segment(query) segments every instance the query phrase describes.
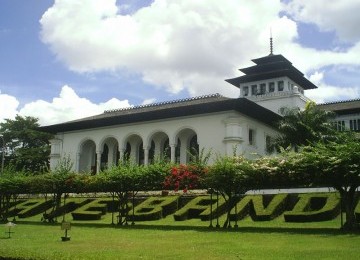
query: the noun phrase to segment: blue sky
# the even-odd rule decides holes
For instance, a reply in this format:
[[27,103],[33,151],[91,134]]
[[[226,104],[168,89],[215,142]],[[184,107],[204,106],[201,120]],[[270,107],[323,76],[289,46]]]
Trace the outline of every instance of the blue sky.
[[284,55],[312,81],[319,86],[318,90],[305,93],[316,102],[324,102],[360,98],[359,70],[360,66],[360,38],[359,23],[360,1],[339,0],[330,3],[324,0],[290,0],[286,1],[266,0],[249,1],[233,0],[218,1],[214,0],[201,1],[149,0],[124,1],[106,0],[55,0],[0,0],[0,122],[6,118],[13,118],[16,114],[36,116],[43,125],[61,122],[100,113],[104,110],[207,94],[218,93],[231,97],[238,97],[238,90],[225,82],[224,79],[242,75],[236,69],[251,65],[251,59],[267,55],[269,51],[269,27],[273,32],[275,53]]

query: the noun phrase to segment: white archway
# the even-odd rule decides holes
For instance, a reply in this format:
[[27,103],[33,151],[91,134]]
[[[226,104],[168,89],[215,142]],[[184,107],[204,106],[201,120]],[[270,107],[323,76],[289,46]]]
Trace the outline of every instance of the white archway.
[[97,164],[96,155],[96,145],[94,141],[90,139],[86,139],[81,142],[79,147],[78,158],[78,164],[77,171],[80,172],[90,172],[94,174],[96,173]]

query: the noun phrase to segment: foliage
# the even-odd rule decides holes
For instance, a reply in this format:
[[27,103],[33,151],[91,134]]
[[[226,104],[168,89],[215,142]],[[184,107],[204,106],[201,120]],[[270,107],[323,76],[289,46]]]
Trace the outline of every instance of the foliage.
[[335,116],[333,112],[326,111],[321,109],[314,102],[310,102],[306,104],[304,111],[299,108],[283,108],[282,111],[283,117],[278,124],[278,130],[280,131],[280,135],[275,139],[273,144],[276,148],[281,147],[285,148],[292,147],[298,152],[299,146],[306,145],[320,141],[333,140],[338,135],[331,123],[331,119]]
[[39,126],[38,119],[33,117],[28,116],[24,117],[17,115],[14,120],[10,119],[5,119],[5,122],[0,123],[0,132],[3,136],[5,143],[5,164],[8,165],[12,164],[18,170],[25,170],[33,172],[42,172],[46,170],[49,164],[48,159],[50,152],[49,140],[52,136],[50,134],[38,131]]
[[306,146],[301,152],[301,165],[297,171],[301,174],[305,170],[303,169],[311,170],[313,175],[313,182],[318,185],[334,187],[340,194],[345,207],[346,217],[346,222],[343,228],[350,229],[357,228],[354,211],[359,198],[359,196],[356,190],[360,185],[360,165],[359,161],[360,155],[360,141],[353,136],[348,136],[347,140],[342,143],[331,142],[325,143],[320,142],[313,146]]
[[230,212],[233,207],[236,203],[239,196],[252,187],[248,186],[253,175],[254,169],[253,165],[251,161],[242,157],[232,156],[234,157],[218,157],[214,165],[210,168],[209,173],[206,177],[206,182],[207,186],[216,192],[221,194],[227,203],[227,218],[223,226],[227,228],[230,224]]
[[162,189],[164,180],[171,170],[172,167],[174,167],[174,164],[166,161],[164,160],[157,160],[152,164],[145,166],[141,177],[139,180],[139,188],[142,190],[158,190]]
[[166,189],[172,189],[175,191],[181,190],[185,193],[190,189],[204,188],[204,179],[208,171],[208,161],[212,152],[205,153],[205,149],[203,149],[199,152],[194,148],[190,154],[189,152],[190,159],[190,163],[187,165],[182,164],[176,165],[169,165],[172,167],[166,172],[165,179],[163,182],[163,187]]
[[291,211],[284,212],[284,218],[286,222],[305,222],[322,221],[334,219],[335,217],[339,215],[340,209],[339,196],[335,193],[317,193],[315,194],[299,194],[298,201]]
[[174,189],[174,191],[182,190],[185,194],[189,189],[193,189],[201,187],[201,183],[203,180],[207,172],[207,168],[200,168],[195,165],[186,165],[180,164],[171,168],[171,172],[167,175],[163,184],[165,189]]
[[130,213],[131,220],[138,221],[144,221],[155,220],[163,218],[175,212],[178,208],[178,204],[179,196],[167,196],[165,197],[150,197],[144,201],[134,208],[134,214]]

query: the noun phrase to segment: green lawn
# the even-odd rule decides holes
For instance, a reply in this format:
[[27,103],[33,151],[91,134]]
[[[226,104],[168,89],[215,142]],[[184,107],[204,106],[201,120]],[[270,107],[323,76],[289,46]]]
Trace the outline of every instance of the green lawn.
[[[60,237],[64,234],[60,229],[60,224],[41,224],[38,216],[18,221],[11,239],[7,239],[5,233],[0,234],[0,256],[5,258],[48,259],[177,259],[359,259],[360,251],[360,234],[345,234],[338,230],[340,219],[316,223],[285,223],[281,217],[269,222],[253,222],[249,217],[239,222],[239,228],[225,229],[208,228],[209,222],[202,222],[198,220],[192,220],[176,222],[169,216],[163,220],[138,223],[134,226],[120,227],[111,225],[111,214],[107,214],[103,220],[98,222],[72,222],[71,241],[62,242]],[[68,215],[66,219],[72,219]]]

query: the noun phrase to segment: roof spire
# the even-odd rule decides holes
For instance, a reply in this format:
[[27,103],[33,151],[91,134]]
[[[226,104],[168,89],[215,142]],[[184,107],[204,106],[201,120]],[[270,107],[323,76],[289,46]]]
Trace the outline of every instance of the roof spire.
[[273,55],[273,42],[272,33],[272,29],[270,26],[270,54],[268,55]]

